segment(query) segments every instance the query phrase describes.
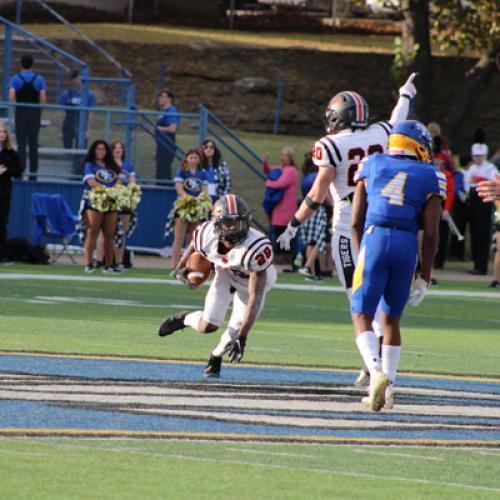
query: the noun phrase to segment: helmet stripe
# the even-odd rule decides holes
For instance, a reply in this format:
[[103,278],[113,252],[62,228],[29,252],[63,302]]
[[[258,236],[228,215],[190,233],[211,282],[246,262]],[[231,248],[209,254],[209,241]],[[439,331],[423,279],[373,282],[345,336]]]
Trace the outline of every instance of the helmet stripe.
[[237,204],[235,196],[231,194],[227,195],[229,214],[230,215],[237,215]]
[[356,121],[360,122],[365,120],[364,106],[362,101],[360,97],[357,93],[350,91],[346,92],[354,99],[356,106]]

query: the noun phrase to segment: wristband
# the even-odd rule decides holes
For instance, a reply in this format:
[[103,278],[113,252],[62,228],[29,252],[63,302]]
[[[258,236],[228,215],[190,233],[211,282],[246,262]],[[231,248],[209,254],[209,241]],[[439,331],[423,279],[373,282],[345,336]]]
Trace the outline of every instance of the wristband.
[[312,210],[317,210],[321,204],[318,202],[316,202],[313,200],[308,196],[306,196],[304,200],[305,204]]
[[295,228],[300,226],[301,224],[295,216],[294,216],[290,222],[291,227],[293,227]]

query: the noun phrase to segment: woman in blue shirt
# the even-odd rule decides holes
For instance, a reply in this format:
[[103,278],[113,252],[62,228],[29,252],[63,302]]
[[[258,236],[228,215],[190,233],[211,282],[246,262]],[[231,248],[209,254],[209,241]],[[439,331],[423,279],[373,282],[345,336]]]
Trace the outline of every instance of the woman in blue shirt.
[[[114,252],[114,237],[117,221],[117,212],[101,212],[91,205],[90,200],[84,195],[85,203],[83,208],[86,226],[84,247],[85,267],[85,272],[90,273],[94,272],[93,257],[94,250],[99,232],[102,228],[104,239],[105,256],[104,254],[105,266],[104,273],[115,273],[113,266]],[[120,168],[114,161],[109,145],[104,140],[97,140],[89,148],[84,164],[84,175],[83,180],[86,194],[99,185],[109,188],[113,187],[119,180]]]
[[207,175],[208,189],[208,193],[214,202],[221,197],[231,192],[231,177],[229,168],[226,162],[222,160],[220,151],[214,141],[209,138],[202,143],[200,151],[201,155],[201,164]]
[[[178,197],[182,197],[188,195],[196,197],[203,193],[207,193],[207,187],[208,183],[205,171],[201,167],[201,160],[199,152],[195,149],[189,149],[184,156],[180,167],[177,171],[175,179],[175,186]],[[172,247],[172,267],[175,269],[180,259],[182,247],[185,239],[187,245],[189,245],[193,231],[202,221],[190,222],[184,221],[176,212],[174,226],[174,241]]]

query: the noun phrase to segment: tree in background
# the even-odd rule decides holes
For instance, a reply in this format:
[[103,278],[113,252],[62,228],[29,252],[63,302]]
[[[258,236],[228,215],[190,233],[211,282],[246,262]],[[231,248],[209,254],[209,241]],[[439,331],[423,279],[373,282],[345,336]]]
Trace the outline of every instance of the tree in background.
[[405,73],[404,77],[413,72],[417,72],[418,76],[416,82],[420,93],[415,101],[415,112],[418,118],[425,123],[431,120],[432,100],[432,82],[433,76],[430,37],[430,27],[429,22],[430,18],[429,5],[429,0],[402,0],[400,6],[403,15],[402,30],[402,40],[401,49]]
[[490,82],[496,73],[500,72],[500,14],[498,0],[433,0],[433,11],[432,24],[435,38],[441,49],[445,50],[455,48],[462,54],[467,50],[473,50],[479,54],[479,58],[472,68],[464,75],[464,83],[456,86],[460,89],[458,97],[453,100],[453,104],[448,115],[448,120],[445,124],[451,135],[455,133],[465,116],[467,110],[475,101]]

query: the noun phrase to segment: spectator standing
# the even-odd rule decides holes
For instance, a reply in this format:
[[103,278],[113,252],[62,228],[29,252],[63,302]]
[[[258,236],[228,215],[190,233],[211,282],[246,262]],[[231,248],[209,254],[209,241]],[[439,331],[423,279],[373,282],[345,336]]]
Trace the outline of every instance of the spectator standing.
[[[16,106],[15,113],[15,130],[18,149],[19,159],[24,170],[26,167],[26,147],[29,146],[30,180],[37,180],[36,174],[38,170],[38,140],[41,122],[41,108],[32,107]],[[21,57],[21,72],[11,78],[9,85],[9,101],[18,103],[41,104],[46,104],[46,86],[44,78],[33,71],[34,61],[30,55],[25,55]]]
[[156,138],[156,179],[163,180],[168,180],[172,179],[171,165],[175,156],[176,142],[176,132],[180,123],[180,119],[177,108],[173,105],[174,99],[174,95],[169,89],[162,89],[158,95],[158,103],[162,113],[157,121],[155,130]]
[[[78,109],[62,110],[61,114],[60,137],[63,142],[63,147],[66,149],[76,148],[79,134],[80,118],[80,108],[82,105],[82,81],[78,71],[73,71],[70,76],[70,85],[68,89],[61,94],[58,101],[60,105],[73,107]],[[85,147],[86,147],[91,125],[91,112],[87,113],[85,128]],[[87,107],[95,107],[96,101],[94,94],[88,90],[87,101]]]
[[483,202],[477,192],[478,184],[482,181],[487,180],[494,181],[497,170],[495,166],[486,160],[488,153],[488,147],[486,144],[476,143],[471,147],[472,164],[466,173],[464,181],[465,185],[465,189],[469,192],[469,219],[471,235],[471,246],[472,256],[474,263],[474,268],[467,273],[474,275],[486,275],[487,271],[492,229],[492,218],[494,206],[493,202]]
[[[90,273],[94,272],[93,255],[98,235],[102,229],[104,237],[104,247],[105,251],[104,258],[105,266],[103,273],[111,274],[117,271],[113,266],[113,262],[115,250],[114,239],[117,222],[117,211],[100,211],[90,204],[88,197],[84,196],[85,203],[83,209],[83,214],[85,218],[85,240],[84,244],[85,272]],[[104,140],[97,140],[91,145],[85,158],[83,179],[86,195],[92,189],[99,185],[109,188],[113,187],[119,180],[120,168],[114,161],[109,145]]]
[[[207,193],[208,187],[207,177],[205,172],[201,167],[201,158],[199,152],[195,149],[189,149],[185,154],[180,167],[177,171],[175,179],[175,186],[178,197],[190,196],[197,197],[202,193]],[[201,220],[192,222],[183,220],[177,212],[174,212],[174,241],[172,247],[172,266],[175,270],[179,262],[184,241],[189,245],[194,229],[202,222]]]
[[221,197],[231,192],[231,176],[229,167],[226,162],[222,160],[220,151],[214,141],[210,139],[206,139],[203,143],[200,150],[201,156],[201,165],[206,174],[208,185],[208,193],[211,197],[213,203],[214,202]]
[[[306,260],[304,266],[299,269],[299,273],[313,280],[319,280],[321,274],[318,259],[320,253],[324,253],[326,248],[327,219],[325,206],[321,205],[312,217],[307,220],[300,227],[300,233],[303,244],[306,246]],[[305,153],[302,169],[301,191],[303,200],[307,196],[318,174],[318,168],[314,163],[312,157],[312,152]]]
[[492,288],[500,288],[500,201],[496,201],[495,224],[495,232],[496,250],[494,262],[494,277],[493,281],[488,285]]
[[[467,153],[466,155],[461,155],[459,161],[460,168],[456,169],[453,175],[455,188],[455,196],[452,213],[452,217],[458,229],[463,236],[465,236],[468,218],[467,217],[468,208],[467,199],[467,194],[464,181],[465,177],[465,172],[462,168],[468,168],[472,157]],[[452,234],[450,239],[449,256],[450,260],[465,261],[465,240],[459,241],[456,235]]]
[[[271,214],[269,236],[274,251],[277,255],[284,252],[281,248],[277,248],[276,241],[278,237],[282,234],[293,217],[297,208],[297,190],[299,179],[293,148],[284,148],[281,153],[281,162],[279,166],[271,167],[265,157],[263,164],[264,173],[268,176],[272,169],[277,168],[281,169],[281,174],[277,180],[267,180],[265,184],[266,188],[279,189],[284,189],[283,197],[274,208]],[[294,255],[294,248],[291,248],[291,254]]]
[[7,227],[9,215],[12,189],[12,179],[22,177],[22,169],[17,152],[13,148],[9,130],[5,124],[0,124],[0,262],[5,263],[10,262],[5,253],[5,246],[7,238]]
[[[454,202],[455,192],[454,178],[452,172],[446,162],[446,158],[442,152],[438,150],[434,155],[434,164],[446,178],[446,196],[442,208],[443,211],[440,218],[439,227],[439,239],[438,250],[434,259],[434,269],[443,269],[447,254],[450,230],[446,217],[451,215]],[[439,143],[435,137],[434,144]]]

